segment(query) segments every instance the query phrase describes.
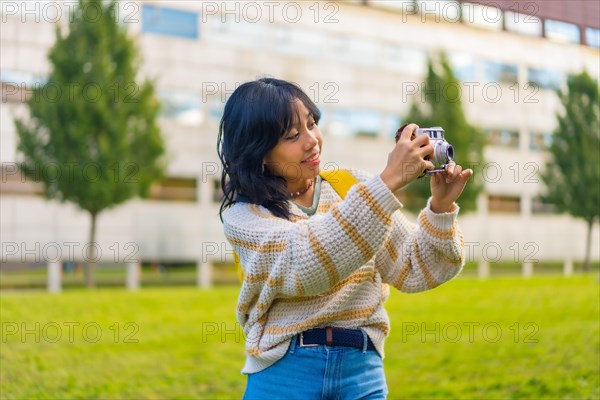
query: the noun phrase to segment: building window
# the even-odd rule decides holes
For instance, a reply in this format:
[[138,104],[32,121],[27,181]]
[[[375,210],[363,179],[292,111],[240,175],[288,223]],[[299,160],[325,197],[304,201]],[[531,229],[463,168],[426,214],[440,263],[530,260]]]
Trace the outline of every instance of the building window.
[[534,214],[553,214],[557,212],[556,207],[554,204],[544,201],[542,198],[538,197],[532,199],[531,208],[531,212]]
[[47,78],[40,74],[35,74],[30,72],[9,70],[2,70],[0,73],[0,81],[3,83],[9,83],[24,87],[29,88],[45,84],[47,80]]
[[399,127],[400,128],[402,124],[402,119],[400,116],[394,115],[386,115],[384,118],[384,128],[387,135],[391,138],[395,138],[396,133]]
[[600,48],[600,29],[596,29],[587,27],[585,31],[586,37],[586,41],[587,45],[592,47],[599,48]]
[[503,14],[501,9],[489,5],[485,5],[470,3],[462,3],[461,8],[461,20],[466,24],[486,29],[499,31],[502,30],[503,24]]
[[279,25],[275,27],[274,36],[274,50],[280,53],[303,56],[313,58],[320,58],[324,53],[324,34],[318,31],[306,29],[291,27],[284,25]]
[[407,47],[395,44],[389,44],[384,46],[383,51],[384,55],[383,64],[384,67],[394,71],[417,76],[423,76],[426,72],[427,60],[427,56],[426,52],[420,49],[411,47]]
[[22,71],[2,70],[0,73],[0,79],[2,95],[2,102],[24,102],[31,97],[33,88],[38,88],[45,84],[47,80],[45,76]]
[[210,41],[212,42],[256,50],[263,48],[266,42],[266,30],[265,26],[259,23],[255,23],[242,20],[237,22],[229,17],[225,23],[216,18],[212,18],[207,24],[210,34]]
[[543,26],[540,18],[530,15],[510,11],[506,11],[504,20],[506,29],[509,31],[530,36],[541,37],[543,33]]
[[227,93],[222,93],[222,92],[215,95],[208,99],[207,104],[208,102],[208,116],[211,123],[219,124],[223,115],[224,109],[224,105],[227,97]]
[[371,66],[379,65],[382,50],[380,44],[374,40],[363,38],[355,38],[351,40],[346,36],[335,36],[333,39],[333,49],[332,53],[336,59],[341,62],[345,62],[356,65]]
[[181,90],[159,90],[159,97],[161,101],[161,116],[187,126],[197,126],[201,125],[204,119],[202,111],[202,100],[200,94],[191,91]]
[[159,34],[163,35],[180,37],[190,39],[196,39],[199,37],[198,18],[198,13],[151,5],[149,4],[144,4],[142,10],[142,32]]
[[548,89],[555,90],[560,89],[562,78],[561,73],[557,71],[544,69],[528,68],[528,82],[537,86],[544,89]]
[[358,38],[351,41],[350,46],[350,56],[354,64],[374,66],[375,65],[379,65],[381,56],[381,44],[374,40],[362,38]]
[[530,150],[537,151],[544,151],[549,149],[552,144],[553,136],[549,133],[530,133],[530,137],[529,146]]
[[550,39],[555,40],[561,42],[574,43],[576,44],[580,42],[580,31],[578,26],[574,24],[556,20],[546,19],[544,24],[546,37]]
[[332,111],[328,117],[326,126],[324,126],[324,131],[328,134],[336,136],[355,137],[377,137],[382,127],[383,117],[377,112],[369,110],[351,109],[338,109]]
[[32,90],[23,85],[17,85],[16,83],[8,82],[1,82],[0,91],[1,89],[1,99],[2,103],[12,102],[17,103],[26,101],[30,98],[32,94]]
[[490,213],[520,213],[521,201],[520,197],[515,196],[488,195],[488,209]]
[[[40,182],[36,182],[32,179],[25,176],[16,163],[2,163],[1,169],[2,187],[2,194],[25,195],[41,196],[44,191],[44,185]],[[40,176],[44,171],[41,167],[39,171],[32,171]]]
[[488,143],[493,146],[497,146],[515,148],[519,148],[519,136],[518,132],[505,129],[487,129],[486,134],[488,139]]
[[177,177],[168,177],[155,184],[151,187],[149,199],[157,200],[180,201],[187,202],[197,202],[197,179],[193,178]]
[[489,82],[496,82],[509,84],[513,84],[518,82],[518,70],[517,66],[513,65],[494,62],[486,61],[484,66],[485,74],[485,80]]
[[472,82],[476,80],[476,62],[474,58],[470,55],[457,53],[454,53],[449,56],[449,60],[453,71],[455,75],[460,81],[465,82]]

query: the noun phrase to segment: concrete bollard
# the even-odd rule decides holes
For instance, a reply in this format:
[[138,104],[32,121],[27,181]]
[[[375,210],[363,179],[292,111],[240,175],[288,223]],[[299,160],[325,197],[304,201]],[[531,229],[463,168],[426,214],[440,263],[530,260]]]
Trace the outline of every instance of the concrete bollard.
[[212,266],[211,262],[207,261],[199,261],[198,263],[197,278],[197,282],[199,287],[205,289],[209,289],[212,285]]
[[568,259],[564,261],[563,268],[563,272],[564,276],[572,276],[574,272],[574,266],[573,261],[572,259]]
[[128,290],[134,291],[140,289],[140,280],[141,276],[140,269],[141,271],[140,263],[136,261],[126,263],[127,274],[126,277],[126,286]]
[[522,267],[522,273],[523,277],[528,278],[532,276],[533,276],[533,263],[529,262],[523,262]]
[[489,278],[490,274],[490,266],[488,261],[484,260],[480,260],[478,264],[477,272],[478,278],[482,279],[486,279]]
[[48,292],[52,293],[56,293],[61,292],[62,288],[62,261],[53,261],[48,263],[47,280],[47,288]]

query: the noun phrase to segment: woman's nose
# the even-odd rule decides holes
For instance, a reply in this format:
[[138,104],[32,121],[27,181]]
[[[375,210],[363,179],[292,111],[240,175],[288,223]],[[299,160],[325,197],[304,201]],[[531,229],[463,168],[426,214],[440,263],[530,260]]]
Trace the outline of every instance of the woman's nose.
[[315,133],[308,131],[308,133],[306,143],[306,147],[307,149],[311,149],[312,148],[318,144],[318,140]]

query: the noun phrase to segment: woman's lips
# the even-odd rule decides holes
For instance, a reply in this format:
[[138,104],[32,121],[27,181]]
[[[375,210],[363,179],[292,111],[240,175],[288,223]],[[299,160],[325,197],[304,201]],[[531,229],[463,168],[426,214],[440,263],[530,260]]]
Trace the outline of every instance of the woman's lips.
[[315,166],[319,164],[320,163],[320,159],[319,158],[320,154],[315,154],[315,155],[304,161],[302,161],[302,163],[310,166]]
[[320,163],[320,159],[318,158],[316,159],[311,161],[307,161],[303,162],[305,165],[312,166],[316,166]]

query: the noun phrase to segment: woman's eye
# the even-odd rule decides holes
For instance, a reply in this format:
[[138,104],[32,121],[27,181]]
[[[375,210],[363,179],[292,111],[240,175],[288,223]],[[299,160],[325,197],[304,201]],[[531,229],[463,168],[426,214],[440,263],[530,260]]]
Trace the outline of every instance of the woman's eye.
[[300,135],[298,131],[296,134],[290,136],[289,135],[287,139],[289,140],[293,140],[299,137],[299,136]]

